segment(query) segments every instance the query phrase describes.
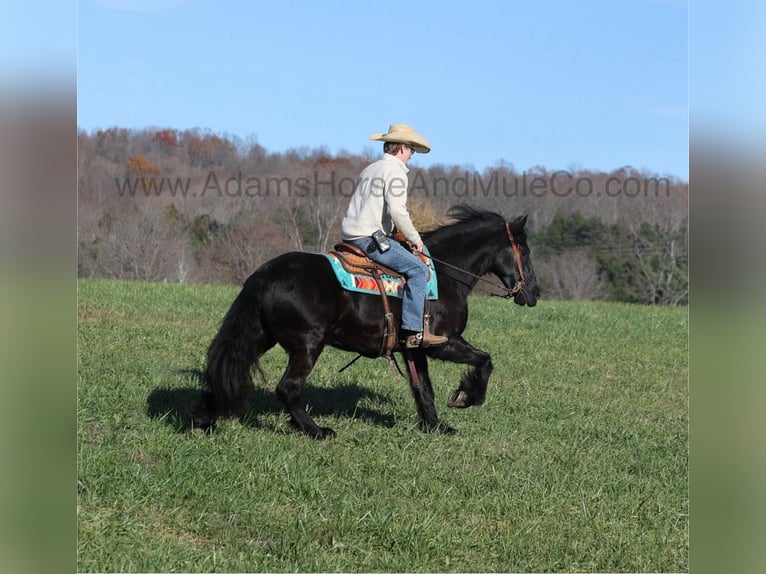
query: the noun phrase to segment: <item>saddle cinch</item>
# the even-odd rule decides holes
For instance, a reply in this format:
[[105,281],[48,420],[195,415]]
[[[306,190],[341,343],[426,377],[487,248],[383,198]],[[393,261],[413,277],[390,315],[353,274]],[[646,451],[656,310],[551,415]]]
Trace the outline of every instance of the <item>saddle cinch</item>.
[[[396,323],[391,312],[388,296],[402,298],[406,278],[398,272],[373,261],[359,248],[355,245],[347,242],[342,242],[335,245],[332,251],[322,253],[329,261],[342,288],[351,291],[378,295],[382,296],[385,321],[385,329],[380,354],[384,356],[390,357],[396,338]],[[425,247],[426,255],[418,255],[428,267],[429,273],[426,289],[426,300],[438,300],[438,289],[435,269]]]

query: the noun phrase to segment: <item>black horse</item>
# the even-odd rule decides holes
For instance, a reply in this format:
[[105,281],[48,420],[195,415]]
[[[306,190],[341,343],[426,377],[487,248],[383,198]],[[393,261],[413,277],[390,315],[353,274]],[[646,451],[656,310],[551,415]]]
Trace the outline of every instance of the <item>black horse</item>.
[[[341,288],[327,259],[320,254],[293,252],[281,255],[265,263],[249,277],[225,316],[218,332],[208,350],[205,380],[207,386],[202,407],[192,418],[195,426],[209,429],[217,417],[244,416],[249,410],[247,396],[253,387],[251,369],[262,355],[277,343],[289,354],[288,365],[275,391],[297,429],[315,438],[328,438],[336,435],[332,429],[318,426],[307,413],[301,398],[305,381],[326,344],[371,358],[379,356],[385,323],[380,296],[346,291]],[[449,337],[447,344],[406,352],[412,369],[410,384],[415,400],[422,430],[451,433],[456,431],[439,421],[435,407],[433,389],[428,373],[427,356],[474,367],[464,374],[459,386],[450,396],[448,406],[462,408],[483,403],[493,366],[489,354],[473,347],[461,337],[468,319],[467,297],[481,276],[491,272],[497,276],[518,305],[535,306],[540,293],[530,259],[525,230],[526,215],[507,223],[501,215],[457,205],[448,214],[457,221],[423,235],[437,270],[439,299],[429,302],[432,331]],[[398,323],[401,311],[401,299],[391,298],[391,309]],[[405,351],[397,345],[393,351]]]

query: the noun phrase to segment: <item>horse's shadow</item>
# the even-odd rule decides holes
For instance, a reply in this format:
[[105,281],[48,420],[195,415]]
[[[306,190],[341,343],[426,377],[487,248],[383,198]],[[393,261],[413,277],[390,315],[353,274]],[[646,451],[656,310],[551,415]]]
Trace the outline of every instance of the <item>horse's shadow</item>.
[[[354,383],[346,383],[329,388],[306,386],[303,396],[313,416],[329,415],[357,419],[388,428],[393,427],[395,423],[393,415],[381,413],[359,404],[367,398],[379,403],[389,403],[391,398]],[[183,369],[175,373],[196,383],[196,386],[184,388],[156,388],[149,395],[147,401],[147,413],[150,418],[162,420],[178,432],[186,432],[192,429],[193,414],[202,404],[202,386],[204,379],[204,372],[198,369]],[[257,385],[248,397],[252,410],[239,419],[243,424],[256,428],[274,427],[273,422],[262,422],[263,415],[284,414],[283,407],[273,391]]]

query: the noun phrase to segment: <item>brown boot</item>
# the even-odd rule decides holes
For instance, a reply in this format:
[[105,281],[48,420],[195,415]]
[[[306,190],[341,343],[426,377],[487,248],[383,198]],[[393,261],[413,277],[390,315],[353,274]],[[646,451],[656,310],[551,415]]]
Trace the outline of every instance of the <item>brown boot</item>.
[[410,349],[420,347],[427,347],[441,345],[448,341],[448,337],[434,335],[426,332],[427,333],[408,331],[403,331],[401,342],[405,347]]
[[424,330],[421,343],[421,347],[427,347],[440,345],[444,344],[448,341],[448,337],[432,334],[429,326],[430,318],[430,314],[424,314]]

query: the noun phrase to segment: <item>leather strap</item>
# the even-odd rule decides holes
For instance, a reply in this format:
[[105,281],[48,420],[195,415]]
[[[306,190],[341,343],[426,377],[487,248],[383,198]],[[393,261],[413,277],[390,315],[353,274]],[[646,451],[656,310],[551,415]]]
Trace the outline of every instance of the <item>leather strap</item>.
[[407,364],[408,368],[408,372],[410,377],[411,383],[413,387],[418,387],[420,381],[411,355],[408,349],[407,351],[405,360]]
[[391,311],[389,302],[381,276],[381,272],[377,268],[372,270],[372,275],[375,280],[381,295],[384,311],[385,327],[380,354],[382,356],[391,357],[396,338],[397,331],[393,315]]
[[508,222],[506,222],[505,227],[511,246],[520,280],[513,289],[513,292],[517,292],[522,288],[526,281],[526,279],[523,268],[520,250],[518,243],[513,235]]

